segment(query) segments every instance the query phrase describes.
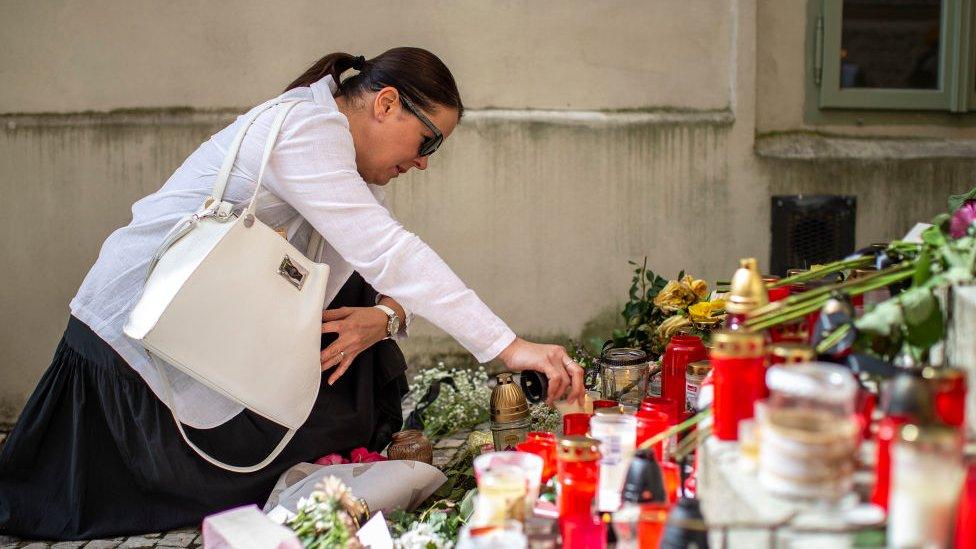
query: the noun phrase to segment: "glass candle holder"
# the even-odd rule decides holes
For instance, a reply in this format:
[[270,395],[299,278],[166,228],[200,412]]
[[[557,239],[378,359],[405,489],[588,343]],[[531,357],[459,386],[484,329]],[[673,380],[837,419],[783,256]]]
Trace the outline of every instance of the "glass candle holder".
[[601,454],[600,469],[600,486],[598,508],[602,511],[615,511],[620,505],[623,486],[629,464],[635,448],[637,420],[634,416],[618,414],[596,415],[592,418],[590,427],[591,437],[600,441]]
[[616,401],[622,404],[637,406],[646,395],[651,362],[646,352],[640,349],[628,348],[611,348],[604,351],[597,360],[600,369],[602,382],[602,394],[604,399]]
[[892,483],[889,505],[887,540],[889,547],[949,547],[951,540],[953,522],[964,478],[964,471],[962,459],[962,436],[958,429],[937,425],[922,425],[908,424],[901,428],[892,452]]
[[[537,455],[525,452],[509,451],[486,453],[475,458],[473,462],[473,468],[480,493],[483,478],[494,470],[501,469],[507,475],[513,470],[518,471],[520,480],[523,486],[523,507],[531,509],[539,495],[542,475],[544,466],[543,459]],[[501,487],[491,488],[497,492],[501,492],[507,489],[503,482]],[[509,478],[505,475],[504,480],[508,482]],[[526,516],[524,511],[522,517]]]
[[499,465],[483,471],[478,476],[478,497],[474,522],[480,526],[502,526],[508,520],[524,521],[528,509],[527,500],[529,499],[525,477],[521,470],[515,465]]
[[581,517],[592,518],[592,509],[599,482],[600,441],[582,436],[565,436],[560,438],[557,448],[557,477],[559,485],[558,502],[559,515],[561,520]]

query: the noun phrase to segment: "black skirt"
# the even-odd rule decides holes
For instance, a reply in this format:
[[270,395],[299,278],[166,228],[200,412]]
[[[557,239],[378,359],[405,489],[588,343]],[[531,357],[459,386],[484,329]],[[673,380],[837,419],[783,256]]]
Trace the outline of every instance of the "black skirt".
[[[347,453],[360,445],[379,451],[402,425],[400,401],[407,389],[404,358],[394,341],[384,340],[357,356],[351,368],[331,387],[323,374],[321,389],[309,418],[274,462],[259,472],[244,474],[229,472],[207,463],[189,448],[178,433],[170,412],[132,368],[85,324],[71,316],[52,363],[28,401],[0,454],[0,533],[35,539],[92,539],[164,531],[198,524],[206,515],[239,505],[263,504],[281,473],[298,462],[310,462],[331,452]],[[225,424],[209,430],[186,429],[190,438],[204,450],[223,461],[237,465],[255,464],[274,448],[286,429],[247,410]],[[376,292],[355,273],[329,307],[374,305]],[[323,348],[335,338],[334,334],[323,335]]]

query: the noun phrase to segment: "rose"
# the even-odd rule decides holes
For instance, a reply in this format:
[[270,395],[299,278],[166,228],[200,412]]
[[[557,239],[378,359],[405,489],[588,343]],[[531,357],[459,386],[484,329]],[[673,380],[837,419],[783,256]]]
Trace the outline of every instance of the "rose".
[[360,447],[353,450],[350,454],[351,462],[354,463],[366,463],[382,461],[387,461],[386,457],[376,452],[372,452],[362,447]]
[[969,228],[976,219],[976,200],[968,200],[953,213],[950,222],[950,235],[954,238],[960,238],[966,236]]
[[348,463],[350,462],[344,458],[340,455],[336,453],[331,453],[320,458],[315,461],[316,464],[323,465],[336,465]]
[[691,275],[686,275],[680,280],[673,280],[668,282],[665,286],[655,297],[653,301],[654,305],[666,312],[674,312],[683,309],[707,296],[708,292],[708,287],[706,281],[699,279],[694,279]]

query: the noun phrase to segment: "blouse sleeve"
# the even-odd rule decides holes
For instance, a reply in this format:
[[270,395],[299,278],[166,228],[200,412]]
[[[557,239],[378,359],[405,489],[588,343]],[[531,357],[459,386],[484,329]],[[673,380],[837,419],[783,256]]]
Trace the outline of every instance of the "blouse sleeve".
[[393,297],[407,309],[427,319],[450,335],[483,363],[493,359],[515,339],[515,333],[478,298],[434,251],[417,236],[407,230],[379,203],[357,171],[355,163],[355,152],[346,116],[314,103],[302,101],[289,114],[269,161],[264,182],[266,188],[296,209],[353,268],[380,293]]

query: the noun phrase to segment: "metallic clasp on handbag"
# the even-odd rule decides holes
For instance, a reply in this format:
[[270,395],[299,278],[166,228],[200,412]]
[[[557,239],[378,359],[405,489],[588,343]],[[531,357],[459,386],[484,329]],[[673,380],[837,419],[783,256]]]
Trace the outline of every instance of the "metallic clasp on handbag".
[[278,273],[298,289],[301,290],[308,272],[307,270],[300,265],[295,263],[286,255],[279,266]]

